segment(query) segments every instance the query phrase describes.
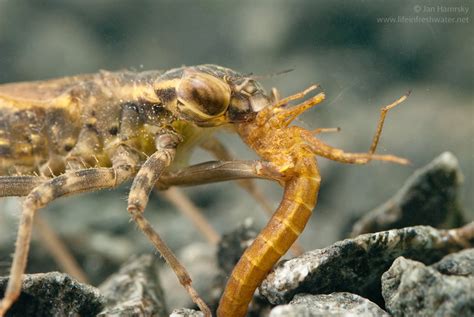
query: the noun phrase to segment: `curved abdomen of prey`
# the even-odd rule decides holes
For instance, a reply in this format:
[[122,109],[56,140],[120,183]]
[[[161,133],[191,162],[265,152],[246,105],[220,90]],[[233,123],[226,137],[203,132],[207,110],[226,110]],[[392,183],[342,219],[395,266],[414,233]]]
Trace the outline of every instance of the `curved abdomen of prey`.
[[255,291],[275,264],[288,250],[302,232],[309,219],[316,204],[320,183],[320,176],[314,153],[308,145],[302,134],[303,129],[295,126],[288,127],[292,120],[305,110],[324,99],[324,94],[319,94],[310,101],[289,109],[280,108],[285,100],[265,108],[260,111],[253,122],[242,123],[237,125],[237,130],[242,139],[263,159],[272,164],[285,177],[281,181],[284,187],[284,193],[283,198],[278,208],[266,226],[246,250],[232,272],[220,301],[217,313],[218,317],[229,316],[245,316],[250,302]]
[[328,145],[315,137],[319,132],[336,130],[334,129],[316,129],[312,131],[296,126],[289,126],[300,114],[324,100],[324,93],[320,93],[293,107],[288,107],[288,102],[302,98],[308,93],[316,89],[315,84],[304,91],[278,101],[260,110],[253,121],[240,123],[236,125],[237,130],[242,139],[264,160],[270,163],[283,177],[279,180],[284,186],[284,196],[277,210],[267,225],[257,237],[250,247],[246,250],[234,269],[229,279],[217,311],[218,317],[229,316],[244,316],[255,290],[282,255],[284,255],[303,230],[316,204],[320,181],[320,176],[315,156],[321,156],[336,161],[353,164],[365,164],[373,160],[377,160],[401,164],[408,164],[406,159],[391,155],[379,155],[375,153],[387,112],[405,100],[408,95],[403,96],[391,104],[382,108],[374,137],[368,153],[348,153]]
[[251,245],[246,250],[235,267],[228,281],[217,312],[217,316],[245,316],[248,304],[251,300],[256,289],[261,283],[277,261],[284,255],[302,232],[311,215],[316,203],[320,182],[319,173],[314,156],[297,162],[299,173],[286,182],[284,188],[284,196],[278,208],[266,226],[260,233]]

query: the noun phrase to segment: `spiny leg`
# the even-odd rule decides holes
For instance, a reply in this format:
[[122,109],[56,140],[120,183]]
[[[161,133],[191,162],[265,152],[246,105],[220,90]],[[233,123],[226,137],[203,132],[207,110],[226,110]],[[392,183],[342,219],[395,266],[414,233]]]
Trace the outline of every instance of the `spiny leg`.
[[214,245],[217,244],[220,239],[220,235],[205,218],[202,212],[184,192],[180,188],[174,187],[163,190],[160,186],[159,182],[155,187],[157,193],[162,196],[166,199],[172,204],[186,217],[191,220],[191,221],[197,229],[209,243]]
[[201,298],[197,292],[192,286],[192,280],[183,265],[179,261],[160,236],[153,228],[149,222],[143,216],[141,212],[136,209],[130,209],[129,211],[133,219],[140,229],[159,251],[162,256],[174,271],[180,283],[186,290],[194,302],[200,309],[206,317],[211,316],[211,312],[204,301]]
[[[271,204],[258,188],[255,183],[252,179],[243,179],[237,181],[238,185],[246,191],[250,196],[254,198],[267,214],[270,218],[275,211]],[[217,159],[224,161],[231,161],[234,159],[230,152],[219,140],[215,138],[211,138],[202,144],[201,147],[206,150],[213,154]],[[300,255],[304,252],[304,248],[296,240],[291,249],[292,253],[296,256]],[[314,89],[310,87],[311,90]]]
[[[85,113],[85,119],[79,133],[76,144],[71,140],[64,140],[64,146],[73,148],[65,157],[57,156],[56,159],[61,159],[61,164],[65,165],[66,171],[75,171],[87,168],[96,167],[100,164],[96,154],[103,157],[103,144],[102,139],[99,135],[99,130],[97,127],[97,120],[95,112]],[[42,214],[35,215],[35,228],[39,235],[39,239],[49,252],[55,261],[62,270],[82,282],[87,282],[87,276],[70,251],[53,229],[44,219]],[[122,114],[121,121],[125,127],[133,126],[136,116],[125,110]],[[49,161],[39,169],[42,176],[54,176],[50,165],[54,163],[54,159],[50,157]],[[121,142],[123,145],[117,145],[117,153],[123,152],[122,147],[128,148],[127,151],[133,151],[124,144],[127,142]],[[127,130],[125,134],[125,139],[129,138],[129,131],[123,127],[120,131],[122,137],[124,133],[123,130]],[[44,173],[45,170],[50,172],[46,175]],[[111,125],[117,124],[112,121]],[[53,169],[56,170],[53,164]]]
[[[64,169],[69,172],[97,166],[99,163],[95,153],[102,153],[102,141],[99,135],[96,124],[97,120],[94,115],[86,114],[86,118],[77,138],[77,141],[73,138],[60,139],[62,143],[62,148],[72,148],[66,155],[50,155],[49,160],[39,168],[40,174],[49,178],[54,177],[53,169],[58,174],[62,174]],[[76,260],[70,250],[44,218],[42,214],[36,214],[34,226],[40,241],[63,272],[67,273],[79,281],[84,282],[88,281],[87,275]]]
[[[83,125],[80,130],[76,141],[73,139],[60,139],[64,147],[73,148],[64,156],[50,156],[48,162],[41,167],[39,171],[42,175],[49,176],[54,176],[53,170],[60,170],[59,166],[63,165],[67,172],[76,171],[86,168],[96,167],[99,165],[99,161],[95,154],[99,153],[103,153],[103,144],[102,139],[99,135],[99,131],[97,127],[97,120],[95,112],[91,111],[84,114]],[[42,219],[42,214],[35,215],[35,227],[39,235],[40,240],[52,256],[57,264],[66,272],[80,281],[87,281],[86,274],[74,258],[72,254],[47,222]],[[122,118],[122,120],[127,120],[127,118]],[[119,148],[118,152],[122,151]]]
[[150,192],[160,177],[164,169],[171,165],[176,153],[176,148],[180,141],[179,136],[173,132],[163,132],[163,134],[158,135],[156,138],[156,152],[151,155],[142,166],[135,177],[132,184],[128,198],[128,211],[135,210],[141,213],[143,212],[148,202]]
[[[37,215],[35,219],[37,229],[41,240],[56,262],[64,271],[80,281],[84,282],[88,281],[86,275],[72,256],[65,245],[55,233],[53,229],[49,226],[47,222],[42,219],[41,215]],[[26,196],[36,187],[48,179],[44,177],[34,176],[16,176],[12,177],[6,176],[4,177],[0,177],[0,197],[15,196]]]
[[[215,230],[202,215],[202,212],[179,188],[173,187],[159,193],[175,205],[185,216],[189,218],[208,241],[212,244],[217,243],[220,238],[219,234]],[[172,185],[169,181],[176,183],[173,185],[188,185],[185,180],[189,177],[189,181],[194,182],[194,180],[202,183],[203,179],[199,176],[205,174],[209,176],[210,169],[215,173],[219,171],[223,166],[222,164],[232,162],[209,162],[177,171],[174,177],[168,174],[163,175],[156,187],[157,190],[162,190]],[[263,195],[257,190],[253,191],[254,183],[252,182],[246,183],[251,179],[241,179],[237,181],[244,189],[251,192],[252,196],[264,206],[268,212],[272,213],[271,206]],[[216,178],[209,179],[208,183],[225,180],[218,177],[228,173],[222,172],[221,175],[216,175]],[[231,170],[236,172],[236,177],[242,177],[243,171],[237,171],[235,167]],[[251,177],[255,176],[254,168],[251,168]],[[223,146],[219,143],[217,144],[212,144],[212,146]],[[219,157],[228,157],[221,155]],[[199,168],[201,172],[197,172]],[[181,175],[184,179],[180,179]],[[173,180],[169,180],[170,176]]]
[[[231,161],[227,162],[217,161],[212,161],[195,165],[176,171],[171,174],[164,174],[157,185],[161,189],[171,186],[185,186],[194,185],[246,178],[257,178],[276,181],[283,184],[283,177],[269,162],[253,161]],[[296,255],[302,254],[305,250],[297,244],[292,244],[292,252]]]
[[[187,167],[183,169],[169,173],[164,174],[157,185],[161,190],[170,186],[184,186],[197,185],[232,180],[255,178],[275,181],[284,185],[285,178],[271,163],[263,161],[211,161]],[[291,251],[296,254],[305,251],[294,249]]]
[[[98,188],[103,188],[102,184],[104,179],[112,180],[115,185],[115,174],[113,171],[92,169],[78,172],[88,172],[89,175],[79,175],[74,172],[67,173],[49,181],[35,188],[24,200],[14,256],[7,288],[3,299],[0,303],[0,316],[3,316],[19,295],[21,290],[22,275],[24,274],[31,237],[34,215],[37,209],[44,207],[49,202],[62,195],[77,192],[81,192],[88,189],[91,190]],[[87,183],[83,183],[79,188],[75,188],[79,180],[87,178]],[[72,180],[75,184],[70,184]]]
[[176,148],[180,140],[178,136],[171,132],[162,132],[156,139],[156,147],[157,151],[149,157],[138,172],[132,184],[128,200],[128,210],[133,219],[140,229],[148,238],[158,250],[166,261],[174,271],[179,281],[187,291],[192,299],[206,316],[211,316],[211,311],[192,286],[192,281],[188,273],[184,267],[179,261],[160,236],[143,216],[143,212],[147,204],[149,194],[165,168],[169,166],[173,160],[176,152]]
[[[163,128],[158,134],[155,139],[156,152],[149,157],[138,172],[132,184],[128,198],[128,210],[137,225],[158,250],[175,272],[182,285],[184,286],[194,301],[205,314],[210,316],[210,311],[206,304],[201,299],[191,285],[191,278],[179,261],[146,219],[142,215],[148,201],[148,196],[164,169],[172,163],[176,152],[176,147],[181,140],[179,136],[172,131]],[[119,137],[121,141],[131,145],[141,142],[137,134],[144,119],[139,114],[137,105],[125,105],[122,111],[122,118],[120,128]]]
[[132,155],[122,154],[126,155],[119,155],[113,159],[113,168],[97,168],[80,170],[66,173],[48,181],[36,187],[26,198],[23,203],[14,256],[9,279],[4,297],[0,303],[0,316],[4,316],[6,312],[20,295],[22,279],[25,270],[30,243],[34,216],[37,210],[43,207],[56,198],[66,195],[115,187],[127,180],[133,175],[133,168],[135,164],[131,165],[127,164],[132,160]]

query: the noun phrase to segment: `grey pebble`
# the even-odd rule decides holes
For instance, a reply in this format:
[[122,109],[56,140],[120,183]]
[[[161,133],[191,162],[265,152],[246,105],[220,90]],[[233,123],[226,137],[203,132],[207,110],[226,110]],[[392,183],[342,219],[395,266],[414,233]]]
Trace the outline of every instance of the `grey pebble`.
[[106,299],[106,308],[97,316],[165,316],[167,313],[163,292],[161,288],[158,272],[157,258],[152,255],[145,254],[140,256],[134,256],[121,267],[119,271],[110,276],[100,287],[100,290]]
[[427,165],[416,171],[412,175],[395,195],[385,203],[366,214],[353,225],[350,236],[355,237],[361,234],[418,225],[425,225],[448,228],[460,226],[463,222],[463,218],[459,201],[460,186],[463,178],[457,158],[451,152],[444,152]]
[[470,276],[474,276],[474,249],[470,249],[462,250],[462,251],[445,256],[442,260],[432,265],[432,267],[439,271],[441,273],[447,275]]
[[185,308],[181,308],[179,309],[175,309],[170,315],[170,317],[204,317],[204,315],[202,312],[191,309]]
[[285,317],[289,316],[296,317],[322,317],[326,316],[337,317],[347,316],[382,317],[389,317],[390,315],[374,303],[364,298],[354,294],[343,292],[324,295],[297,294],[289,304],[277,306],[271,310],[270,317]]
[[[24,276],[20,297],[7,312],[7,317],[16,317],[33,316],[37,317],[56,316],[94,316],[100,312],[105,302],[104,298],[99,292],[99,290],[91,286],[80,283],[70,277],[66,274],[57,272],[51,272],[43,274],[28,274]],[[0,278],[0,298],[2,298],[7,285],[8,278]]]
[[423,263],[407,259],[403,257],[399,257],[394,262],[389,270],[382,275],[382,292],[386,305],[388,311],[394,316],[428,316],[441,317],[450,316],[463,317],[474,316],[474,277],[470,276],[455,276],[443,275],[434,268],[425,266]]
[[371,234],[362,235],[354,239],[348,239],[336,243],[329,247],[308,252],[299,257],[278,264],[273,272],[269,274],[260,287],[260,293],[264,296],[273,304],[280,304],[287,303],[295,294],[304,292],[313,294],[337,292],[351,292],[367,298],[377,303],[381,303],[380,292],[380,277],[390,266],[395,258],[404,256],[422,261],[428,264],[436,262],[445,255],[474,245],[474,222],[458,229],[446,230],[439,230],[424,226],[418,226],[392,230]]

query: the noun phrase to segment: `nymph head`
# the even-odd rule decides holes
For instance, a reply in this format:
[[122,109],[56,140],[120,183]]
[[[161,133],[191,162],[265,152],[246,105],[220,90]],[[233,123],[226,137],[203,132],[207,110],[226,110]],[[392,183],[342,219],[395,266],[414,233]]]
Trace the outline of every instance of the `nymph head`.
[[[176,99],[176,107],[178,115],[185,119],[190,120],[201,126],[211,126],[229,123],[242,122],[250,120],[255,117],[256,113],[271,103],[266,95],[261,85],[250,76],[245,76],[226,68],[214,65],[201,65],[203,66],[187,67],[176,70],[171,73],[167,73],[162,77],[169,76],[174,83],[171,88],[174,89],[173,94]],[[158,95],[167,93],[170,94],[169,87],[167,91],[158,89],[156,91]]]

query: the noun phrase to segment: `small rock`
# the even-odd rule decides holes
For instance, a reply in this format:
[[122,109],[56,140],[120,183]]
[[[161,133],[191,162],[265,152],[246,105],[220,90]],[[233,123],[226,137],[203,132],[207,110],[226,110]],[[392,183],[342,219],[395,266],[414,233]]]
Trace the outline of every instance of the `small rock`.
[[348,239],[336,243],[326,248],[308,252],[299,257],[278,264],[273,272],[269,274],[260,287],[260,293],[268,299],[272,304],[283,304],[288,302],[295,294],[303,292],[313,294],[339,292],[351,292],[367,298],[379,304],[383,304],[380,295],[380,277],[390,266],[395,258],[404,256],[419,260],[428,264],[436,262],[446,254],[474,246],[474,222],[458,229],[446,230],[439,230],[429,227],[419,226],[362,235],[354,239]]
[[[94,316],[101,311],[105,301],[99,290],[91,286],[79,283],[66,274],[55,272],[41,274],[33,274],[25,275],[22,286],[20,297],[14,304],[11,309],[7,312],[7,316],[12,317],[37,316],[35,317],[48,316]],[[2,298],[7,285],[8,278],[0,278],[0,296]]]
[[106,308],[97,316],[165,316],[167,313],[162,289],[161,289],[156,258],[151,255],[142,255],[137,257],[133,257],[121,267],[119,271],[108,278],[99,288],[106,299]]
[[354,224],[350,236],[355,237],[361,234],[418,225],[449,228],[460,226],[463,222],[462,212],[458,201],[459,197],[459,189],[463,177],[456,157],[451,152],[444,152],[430,163],[417,171],[408,179],[403,187],[387,202],[365,215]]
[[201,311],[197,311],[192,309],[182,308],[178,309],[173,310],[172,314],[170,314],[170,317],[204,317],[204,315]]
[[252,218],[248,218],[234,230],[228,234],[224,234],[218,246],[218,255],[217,253],[219,267],[223,270],[226,275],[230,274],[245,250],[251,244],[260,231],[255,228]]
[[389,317],[389,314],[372,302],[367,299],[351,293],[342,292],[323,295],[297,294],[294,298],[288,305],[281,305],[272,309],[269,317],[283,317],[287,316],[298,317],[350,316],[380,317]]
[[386,305],[388,311],[395,316],[474,316],[474,277],[452,276],[444,275],[440,273],[433,268],[426,266],[422,263],[399,257],[394,262],[388,271],[383,274],[382,279],[382,292]]
[[474,276],[474,249],[468,249],[455,253],[446,256],[440,261],[431,266],[441,273],[447,275],[470,276]]

